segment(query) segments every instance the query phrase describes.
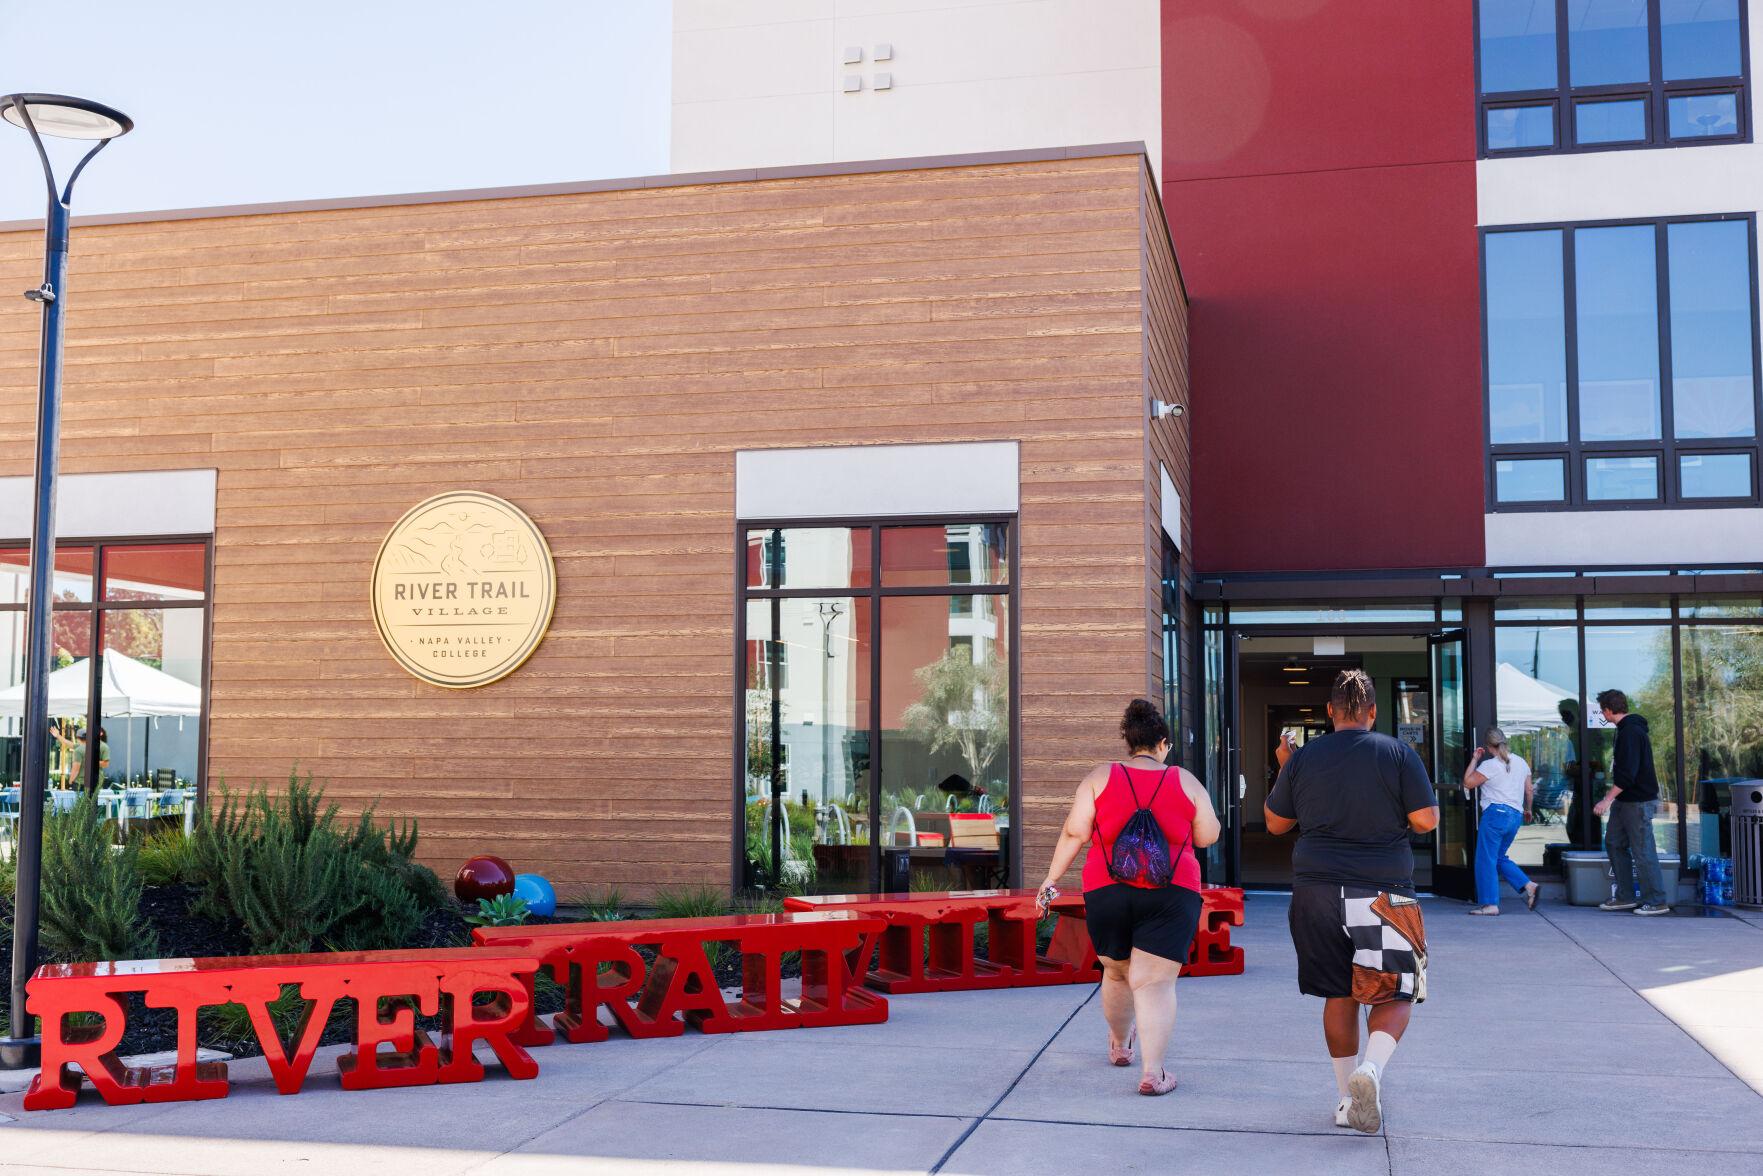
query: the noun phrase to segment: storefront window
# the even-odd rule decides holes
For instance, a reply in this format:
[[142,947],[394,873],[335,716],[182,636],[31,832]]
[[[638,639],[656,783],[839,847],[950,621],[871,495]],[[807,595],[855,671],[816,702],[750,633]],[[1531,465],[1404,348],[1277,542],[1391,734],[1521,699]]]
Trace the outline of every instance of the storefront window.
[[882,831],[883,876],[890,888],[904,875],[911,887],[958,890],[997,881],[1005,863],[1002,857],[1010,807],[1010,677],[1007,596],[987,595],[967,598],[932,596],[889,597],[882,601],[881,802],[876,814]]
[[1686,779],[1686,852],[1691,855],[1731,856],[1730,797],[1733,785],[1763,779],[1763,626],[1685,626],[1681,637]]
[[935,587],[947,585],[1001,585],[1007,583],[1006,527],[996,523],[962,523],[931,527],[883,527],[881,547],[883,584],[888,587]]
[[[58,604],[92,602],[95,551],[89,547],[58,547],[55,554],[54,597]],[[22,548],[0,550],[0,605],[23,605],[28,601],[29,560],[27,551]]]
[[[799,893],[846,893],[881,888],[954,889],[1001,885],[1009,881],[1012,784],[1011,596],[1007,523],[962,522],[925,526],[749,530],[744,610],[743,803],[747,887]],[[834,579],[857,591],[820,596],[792,591]],[[868,554],[880,545],[879,584]]]
[[1590,796],[1596,802],[1612,784],[1609,772],[1616,731],[1602,716],[1594,699],[1604,689],[1619,689],[1628,696],[1629,712],[1647,719],[1661,794],[1654,818],[1655,839],[1662,852],[1677,853],[1678,796],[1676,767],[1675,696],[1670,627],[1662,626],[1587,627],[1585,631],[1585,660],[1587,703],[1585,752],[1590,770]]
[[1578,629],[1573,625],[1501,627],[1496,630],[1496,722],[1509,739],[1510,751],[1530,764],[1534,789],[1532,819],[1522,827],[1510,853],[1514,860],[1527,867],[1543,865],[1546,846],[1555,843],[1584,846],[1587,842],[1584,807],[1579,800],[1581,715],[1579,692]]
[[869,863],[868,752],[870,600],[843,597],[820,599],[789,598],[775,602],[778,627],[772,632],[773,602],[749,602],[746,641],[745,815],[748,860],[796,891],[807,893],[846,892],[866,885]]
[[191,788],[197,777],[202,689],[203,612],[199,609],[135,608],[101,611],[102,660],[98,683],[101,736],[108,741],[110,753],[105,780],[135,787]]
[[[201,777],[208,551],[205,543],[113,544],[57,547],[50,692],[50,786],[60,789],[96,788],[106,815],[136,819],[182,818],[186,796],[193,796]],[[21,549],[0,552],[0,757],[7,786],[18,782],[22,757],[23,668],[27,556]]]
[[805,589],[833,589],[869,586],[872,581],[870,528],[766,528],[746,532],[746,585],[750,588]]

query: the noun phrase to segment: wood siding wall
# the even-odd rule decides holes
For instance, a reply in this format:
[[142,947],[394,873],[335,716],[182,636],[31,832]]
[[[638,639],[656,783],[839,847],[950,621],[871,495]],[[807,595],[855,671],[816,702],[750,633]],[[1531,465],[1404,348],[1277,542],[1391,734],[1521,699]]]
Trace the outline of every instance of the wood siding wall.
[[[1147,292],[1142,308],[1145,349],[1146,420],[1157,403],[1178,404],[1190,409],[1188,301],[1154,179],[1147,167],[1141,177],[1141,244]],[[1147,631],[1150,635],[1148,696],[1161,705],[1161,687],[1168,674],[1163,652],[1161,557],[1162,535],[1162,491],[1160,468],[1166,468],[1181,500],[1178,536],[1180,579],[1184,602],[1193,581],[1189,518],[1192,500],[1191,417],[1186,414],[1148,425],[1146,473],[1148,580]],[[1200,682],[1191,669],[1192,625],[1184,624],[1178,639],[1180,714],[1169,721],[1196,735],[1193,747],[1178,735],[1178,761],[1198,774],[1199,707]]]
[[[348,804],[420,818],[426,859],[446,871],[470,852],[495,851],[565,888],[727,881],[730,848],[733,454],[737,448],[1002,439],[1021,440],[1022,776],[1027,874],[1042,868],[1076,777],[1114,749],[1119,705],[1146,683],[1146,547],[1145,330],[1180,311],[1166,276],[1146,309],[1143,159],[1124,156],[76,227],[70,279],[64,471],[217,468],[209,781],[281,780],[296,761]],[[398,669],[377,641],[367,601],[368,568],[389,526],[414,502],[448,488],[480,488],[520,504],[544,530],[557,558],[560,597],[549,638],[520,672],[488,688],[454,693],[421,685]],[[18,298],[0,316],[0,475],[29,473],[39,314]],[[24,289],[39,280],[41,234],[0,233],[0,289]],[[1179,380],[1185,340],[1158,344],[1154,379]]]

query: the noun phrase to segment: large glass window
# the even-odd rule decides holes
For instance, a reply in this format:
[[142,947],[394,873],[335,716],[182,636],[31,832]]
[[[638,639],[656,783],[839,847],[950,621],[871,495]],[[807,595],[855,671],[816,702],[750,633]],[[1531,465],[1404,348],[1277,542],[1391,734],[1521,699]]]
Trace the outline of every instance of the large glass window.
[[1511,752],[1523,758],[1530,766],[1534,788],[1532,815],[1515,841],[1511,856],[1523,866],[1542,866],[1547,845],[1554,843],[1585,845],[1588,837],[1579,797],[1581,723],[1580,719],[1578,630],[1574,625],[1503,626],[1496,629],[1496,722],[1509,738]]
[[[743,596],[744,700],[741,738],[746,887],[805,893],[843,893],[879,889],[959,889],[1006,884],[1012,878],[1011,827],[1013,788],[1012,596],[1008,523],[993,520],[925,525],[750,529]],[[821,590],[836,580],[839,594]]]
[[1661,796],[1654,818],[1655,839],[1662,852],[1677,852],[1678,796],[1676,767],[1675,702],[1671,629],[1668,625],[1588,626],[1585,631],[1587,738],[1585,750],[1590,768],[1591,797],[1599,799],[1613,782],[1609,774],[1616,731],[1602,716],[1594,699],[1605,689],[1619,689],[1628,696],[1630,712],[1648,720]]
[[1731,793],[1735,784],[1763,779],[1763,626],[1709,625],[1685,627],[1681,638],[1685,749],[1686,853],[1731,857]]
[[[122,823],[161,818],[180,821],[201,780],[204,750],[204,676],[207,624],[207,543],[67,545],[57,547],[49,703],[51,731],[51,788],[95,790],[106,813]],[[23,664],[28,553],[22,548],[0,551],[0,753],[5,788],[17,785],[22,754]]]
[[1574,234],[1579,411],[1582,440],[1597,441],[1654,439],[1660,437],[1658,312],[1654,228],[1648,224],[1579,230]]
[[1482,148],[1484,156],[1742,141],[1750,136],[1746,124],[1745,10],[1741,0],[1479,0],[1477,7]]
[[1753,470],[1759,417],[1755,325],[1753,220],[1747,215],[1632,224],[1487,231],[1484,240],[1491,506],[1500,510],[1556,505],[1693,504],[1716,500],[1754,502]]
[[1491,233],[1486,238],[1488,388],[1491,438],[1496,443],[1564,443],[1568,437],[1563,231],[1556,229],[1531,232]]

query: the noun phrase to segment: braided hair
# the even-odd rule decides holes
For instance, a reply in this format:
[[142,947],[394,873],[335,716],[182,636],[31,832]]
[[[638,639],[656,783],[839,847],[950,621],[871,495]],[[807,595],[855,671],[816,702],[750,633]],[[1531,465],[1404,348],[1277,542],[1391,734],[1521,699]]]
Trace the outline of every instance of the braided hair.
[[1344,669],[1338,673],[1331,689],[1330,704],[1337,721],[1357,721],[1366,718],[1376,703],[1376,691],[1373,679],[1361,668]]

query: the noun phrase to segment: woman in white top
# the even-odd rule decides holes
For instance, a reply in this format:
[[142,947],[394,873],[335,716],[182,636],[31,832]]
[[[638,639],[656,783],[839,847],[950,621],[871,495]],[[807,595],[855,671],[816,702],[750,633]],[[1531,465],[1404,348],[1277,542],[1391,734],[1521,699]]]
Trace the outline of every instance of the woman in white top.
[[1478,792],[1481,805],[1474,872],[1477,904],[1468,911],[1472,915],[1495,916],[1499,914],[1499,880],[1503,879],[1522,895],[1528,908],[1535,909],[1539,888],[1507,854],[1519,830],[1531,815],[1534,786],[1529,765],[1522,757],[1509,753],[1506,737],[1499,727],[1489,727],[1484,734],[1484,746],[1477,747],[1463,779],[1465,789]]

